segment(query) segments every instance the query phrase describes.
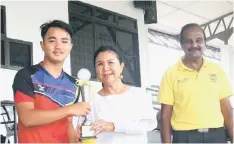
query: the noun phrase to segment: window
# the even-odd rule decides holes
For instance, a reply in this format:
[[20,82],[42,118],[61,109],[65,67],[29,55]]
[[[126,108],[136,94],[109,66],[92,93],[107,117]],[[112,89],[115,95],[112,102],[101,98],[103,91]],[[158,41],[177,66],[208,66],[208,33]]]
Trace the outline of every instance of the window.
[[31,60],[32,62],[31,57],[32,53],[31,52],[31,47],[30,43],[19,41],[11,39],[9,41],[10,47],[9,45],[10,50],[9,48],[10,53],[9,51],[10,59],[10,66],[19,67],[26,67],[31,65]]
[[18,70],[21,68],[26,67],[31,65],[33,60],[32,55],[32,44],[33,43],[24,41],[12,39],[7,37],[6,32],[6,23],[5,6],[1,6],[1,68],[6,68],[11,69]]
[[32,65],[33,58],[32,57],[32,43],[19,40],[17,40],[8,38],[5,41],[1,40],[1,67],[4,68],[18,70],[24,67],[26,67]]
[[69,10],[72,12],[76,12],[78,14],[86,16],[93,16],[92,8],[89,7],[84,5],[80,5],[79,3],[72,2],[72,5],[69,5]]
[[124,81],[131,84],[134,83],[140,83],[139,75],[135,75],[136,71],[134,70],[138,70],[140,69],[138,64],[137,62],[139,57],[138,56],[138,49],[135,48],[138,47],[137,39],[137,35],[133,33],[125,32],[127,31],[117,31],[117,47],[122,54],[123,58],[124,63],[125,61],[124,76]]
[[107,21],[111,23],[116,23],[116,19],[115,15],[109,12],[106,12],[102,10],[98,9],[96,9],[95,13],[96,11],[96,18],[100,19],[101,20]]
[[1,65],[5,65],[5,44],[3,40],[1,40]]
[[116,33],[115,29],[109,26],[100,24],[96,24],[95,27],[95,49],[97,49],[102,46],[104,45],[108,45],[115,46],[116,44]]
[[5,27],[6,29],[5,13],[5,6],[2,6],[1,4],[1,49],[0,47],[1,51],[1,65],[5,65],[5,53],[6,49],[5,51],[6,47],[5,45],[6,43],[6,32]]
[[104,45],[110,45],[115,46],[123,57],[125,65],[124,72],[123,71],[124,78],[124,82],[131,85],[139,86],[141,85],[140,80],[139,54],[137,27],[137,23],[134,19],[109,11],[96,7],[77,1],[69,1],[69,22],[72,27],[74,31],[73,42],[73,48],[71,54],[71,66],[72,74],[75,78],[78,71],[82,68],[86,68],[90,70],[92,75],[91,78],[92,80],[96,80],[96,74],[94,66],[94,62],[93,57],[95,50]]
[[5,11],[5,6],[2,6],[1,4],[1,34],[5,34],[6,32],[6,24]]
[[87,20],[84,20],[76,18],[72,15],[70,15],[70,20],[72,17],[74,21],[70,21],[70,24],[73,25],[74,34],[73,39],[73,47],[71,53],[72,75],[75,76],[76,76],[78,71],[82,68],[86,68],[90,70],[92,75],[92,78],[95,78],[95,70],[93,64],[93,58],[94,50],[95,50],[93,46],[94,46],[93,24],[93,23]]
[[134,29],[132,30],[137,29],[137,26],[136,21],[130,19],[120,16],[119,15],[118,24],[119,26],[125,28],[130,29]]

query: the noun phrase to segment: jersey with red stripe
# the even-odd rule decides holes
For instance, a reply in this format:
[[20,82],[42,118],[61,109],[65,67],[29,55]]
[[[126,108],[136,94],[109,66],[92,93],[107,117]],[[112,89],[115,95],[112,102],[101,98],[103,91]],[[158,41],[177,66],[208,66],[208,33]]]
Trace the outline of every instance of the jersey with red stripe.
[[[32,102],[34,105],[34,109],[43,110],[52,110],[72,104],[76,103],[78,100],[78,89],[76,84],[76,80],[67,74],[68,73],[62,72],[58,78],[54,78],[50,73],[39,64],[38,64],[23,69],[17,72],[14,81],[13,85],[14,97],[14,101],[16,104],[22,102]],[[21,143],[68,143],[69,141],[68,130],[67,132],[68,122],[67,117],[49,124],[39,126],[27,127],[23,126],[19,119],[18,126],[18,142]]]

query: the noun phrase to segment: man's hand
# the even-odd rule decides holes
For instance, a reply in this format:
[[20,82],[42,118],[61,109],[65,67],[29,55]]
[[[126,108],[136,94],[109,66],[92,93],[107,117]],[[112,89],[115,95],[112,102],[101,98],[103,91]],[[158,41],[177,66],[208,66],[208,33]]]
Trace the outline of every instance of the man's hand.
[[102,132],[108,132],[116,130],[115,129],[115,127],[113,123],[111,122],[107,122],[103,120],[99,120],[95,122],[91,125],[91,130],[94,130],[94,135],[97,135]]
[[224,118],[225,127],[226,127],[228,134],[229,137],[231,141],[232,144],[233,142],[233,112],[229,98],[230,97],[227,97],[222,99],[221,98],[220,103],[221,111]]
[[74,116],[80,116],[84,115],[82,116],[89,114],[91,106],[90,105],[88,102],[79,102],[77,103],[76,103],[72,105],[69,106],[69,113]]
[[162,143],[171,143],[171,119],[173,107],[172,105],[162,104],[161,105],[161,124],[160,122],[161,128],[160,130],[161,138]]
[[78,102],[78,103],[56,109],[47,110],[39,109],[35,109],[34,107],[34,103],[30,102],[21,102],[16,104],[16,108],[19,118],[19,122],[20,120],[24,127],[28,127],[37,126],[48,124],[56,121],[71,115],[80,115],[78,116],[87,115],[90,111],[90,104],[86,102]]

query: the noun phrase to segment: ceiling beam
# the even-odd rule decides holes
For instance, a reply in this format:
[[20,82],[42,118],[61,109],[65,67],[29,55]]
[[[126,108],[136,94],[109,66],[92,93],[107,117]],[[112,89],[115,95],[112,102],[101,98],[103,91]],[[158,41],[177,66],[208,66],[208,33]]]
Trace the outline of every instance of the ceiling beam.
[[[225,44],[228,44],[228,41],[231,36],[233,33],[233,12],[231,12],[229,13],[224,15],[208,22],[204,24],[200,25],[202,27],[206,34],[207,40],[207,41],[217,38],[223,41],[224,41]],[[220,27],[221,28],[222,26],[223,30],[219,32],[217,32],[217,29]],[[231,17],[231,20],[228,22],[226,18],[228,17]],[[216,25],[214,29],[211,29],[211,25]]]

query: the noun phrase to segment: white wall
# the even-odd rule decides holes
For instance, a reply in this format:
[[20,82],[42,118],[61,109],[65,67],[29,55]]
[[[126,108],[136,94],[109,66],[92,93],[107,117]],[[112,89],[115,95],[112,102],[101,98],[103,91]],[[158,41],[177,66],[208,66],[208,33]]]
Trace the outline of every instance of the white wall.
[[149,67],[150,69],[149,74],[151,78],[150,81],[150,85],[160,85],[161,79],[164,73],[169,66],[173,64],[176,64],[181,56],[183,55],[183,51],[171,48],[167,48],[167,47],[150,43],[147,45],[149,45],[148,50],[149,48],[149,62],[150,66]]

